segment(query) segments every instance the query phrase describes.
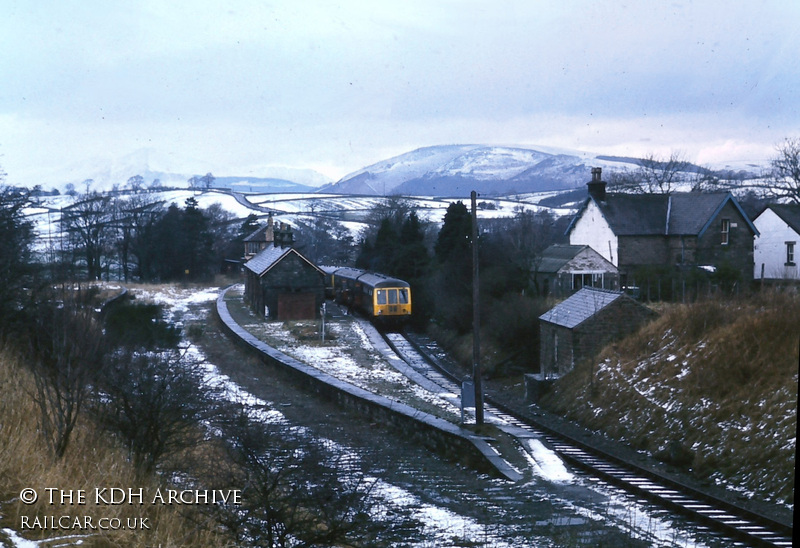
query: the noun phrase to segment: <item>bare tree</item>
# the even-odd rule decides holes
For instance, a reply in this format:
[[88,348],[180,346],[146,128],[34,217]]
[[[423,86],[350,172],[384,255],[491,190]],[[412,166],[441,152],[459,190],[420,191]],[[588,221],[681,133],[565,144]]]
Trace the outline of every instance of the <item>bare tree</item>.
[[203,433],[200,422],[214,415],[213,391],[204,380],[200,363],[189,358],[186,353],[175,349],[146,351],[129,347],[121,347],[109,354],[98,385],[101,395],[97,399],[97,411],[103,425],[119,436],[128,448],[133,463],[139,473],[149,474],[166,458],[198,442]]
[[533,289],[537,294],[540,290],[537,277],[539,268],[541,263],[543,250],[558,240],[558,229],[553,214],[546,210],[537,212],[518,207],[513,218],[500,219],[496,221],[484,224],[493,228],[494,234],[490,235],[491,240],[495,241],[499,245],[494,249],[502,249],[509,258],[509,265],[523,273],[526,281],[533,284]]
[[639,171],[643,183],[648,193],[670,194],[675,191],[675,185],[683,180],[683,175],[689,169],[690,165],[681,152],[672,152],[668,158],[664,159],[651,154],[640,160],[641,167]]
[[216,178],[214,177],[212,173],[208,172],[207,174],[201,177],[200,176],[200,181],[205,189],[210,189],[212,186]]
[[62,221],[64,228],[70,236],[73,251],[83,255],[86,265],[88,279],[93,280],[100,279],[103,269],[103,261],[110,254],[113,243],[113,232],[112,228],[113,214],[110,197],[97,193],[87,195],[81,200],[63,210]]
[[104,348],[101,328],[96,320],[93,309],[82,305],[76,296],[63,295],[61,300],[52,299],[35,311],[27,333],[28,343],[28,359],[35,381],[36,392],[33,396],[40,412],[40,431],[56,458],[61,458],[64,454],[81,411],[91,392],[92,383],[96,378],[101,362]]
[[138,252],[141,248],[141,240],[146,237],[144,234],[149,226],[163,213],[162,202],[142,194],[138,194],[123,200],[116,200],[113,204],[115,237],[115,245],[124,280],[127,282],[133,273],[134,267],[138,266],[139,275],[141,274],[142,264],[147,259],[139,256]]
[[788,138],[777,148],[778,154],[771,162],[772,171],[769,184],[766,188],[770,197],[789,200],[794,203],[800,204],[800,138]]
[[668,158],[662,158],[652,153],[639,160],[639,167],[634,170],[625,170],[613,172],[609,178],[609,186],[619,191],[635,193],[668,194],[675,192],[677,184],[683,182],[690,182],[693,188],[698,187],[703,181],[695,174],[691,176],[688,172],[692,171],[692,164],[686,160],[682,152],[672,152]]
[[[377,503],[369,496],[376,481],[367,477],[347,455],[334,455],[323,443],[309,438],[297,429],[255,420],[247,408],[233,409],[227,423],[223,426],[228,444],[228,462],[235,465],[236,483],[246,485],[242,494],[243,504],[234,508],[216,506],[217,519],[231,531],[238,541],[269,547],[359,546],[375,544],[367,530],[371,507]],[[223,477],[220,482],[230,484]]]
[[138,174],[128,178],[127,183],[128,188],[133,192],[136,193],[140,192],[142,190],[144,183],[144,178]]

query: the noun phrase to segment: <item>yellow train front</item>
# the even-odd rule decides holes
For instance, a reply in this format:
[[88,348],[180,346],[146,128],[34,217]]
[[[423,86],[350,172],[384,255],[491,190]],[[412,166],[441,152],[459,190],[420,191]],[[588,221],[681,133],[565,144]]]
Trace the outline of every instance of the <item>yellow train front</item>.
[[339,303],[361,312],[378,325],[391,326],[396,326],[401,324],[409,318],[412,312],[412,305],[411,288],[407,282],[381,274],[348,267],[344,267],[334,270],[331,274],[329,282],[332,286],[335,300]]

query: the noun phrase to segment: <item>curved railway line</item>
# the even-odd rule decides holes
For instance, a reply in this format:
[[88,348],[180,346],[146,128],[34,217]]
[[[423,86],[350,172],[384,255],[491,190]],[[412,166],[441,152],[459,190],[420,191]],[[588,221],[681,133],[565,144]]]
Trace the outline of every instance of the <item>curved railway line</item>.
[[[527,412],[487,396],[485,402],[485,413],[539,437],[568,463],[587,474],[677,514],[684,516],[710,531],[723,535],[741,546],[774,547],[792,547],[793,525],[755,512],[696,489],[671,478],[627,461],[551,427]],[[439,353],[431,341],[412,334],[384,333],[388,343],[409,366],[432,381],[458,393],[462,380],[450,371],[435,354]]]

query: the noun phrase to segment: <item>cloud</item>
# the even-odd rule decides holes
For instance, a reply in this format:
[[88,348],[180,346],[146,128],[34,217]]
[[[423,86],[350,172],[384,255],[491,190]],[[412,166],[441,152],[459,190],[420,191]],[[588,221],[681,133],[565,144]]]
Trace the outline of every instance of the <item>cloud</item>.
[[549,145],[642,153],[646,147],[686,150],[688,156],[712,157],[770,146],[800,126],[800,38],[793,25],[800,17],[800,4],[768,1],[755,6],[744,2],[524,2],[504,0],[373,2],[168,2],[150,0],[132,3],[89,1],[14,2],[0,23],[0,47],[15,54],[0,58],[0,154],[9,177],[46,163],[56,167],[65,159],[99,152],[117,154],[148,146],[202,158],[210,164],[241,166],[263,163],[331,166],[339,175],[416,146],[459,142]]

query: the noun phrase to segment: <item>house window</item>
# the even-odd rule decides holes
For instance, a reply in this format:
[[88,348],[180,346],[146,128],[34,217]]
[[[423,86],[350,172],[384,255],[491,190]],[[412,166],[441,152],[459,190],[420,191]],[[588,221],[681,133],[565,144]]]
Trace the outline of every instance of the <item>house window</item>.
[[572,289],[577,290],[583,287],[594,287],[603,288],[603,273],[575,273],[572,277]]
[[796,242],[792,241],[786,241],[786,266],[795,266],[795,246]]
[[729,219],[722,219],[721,224],[721,245],[729,245],[729,240],[730,230],[731,224]]

